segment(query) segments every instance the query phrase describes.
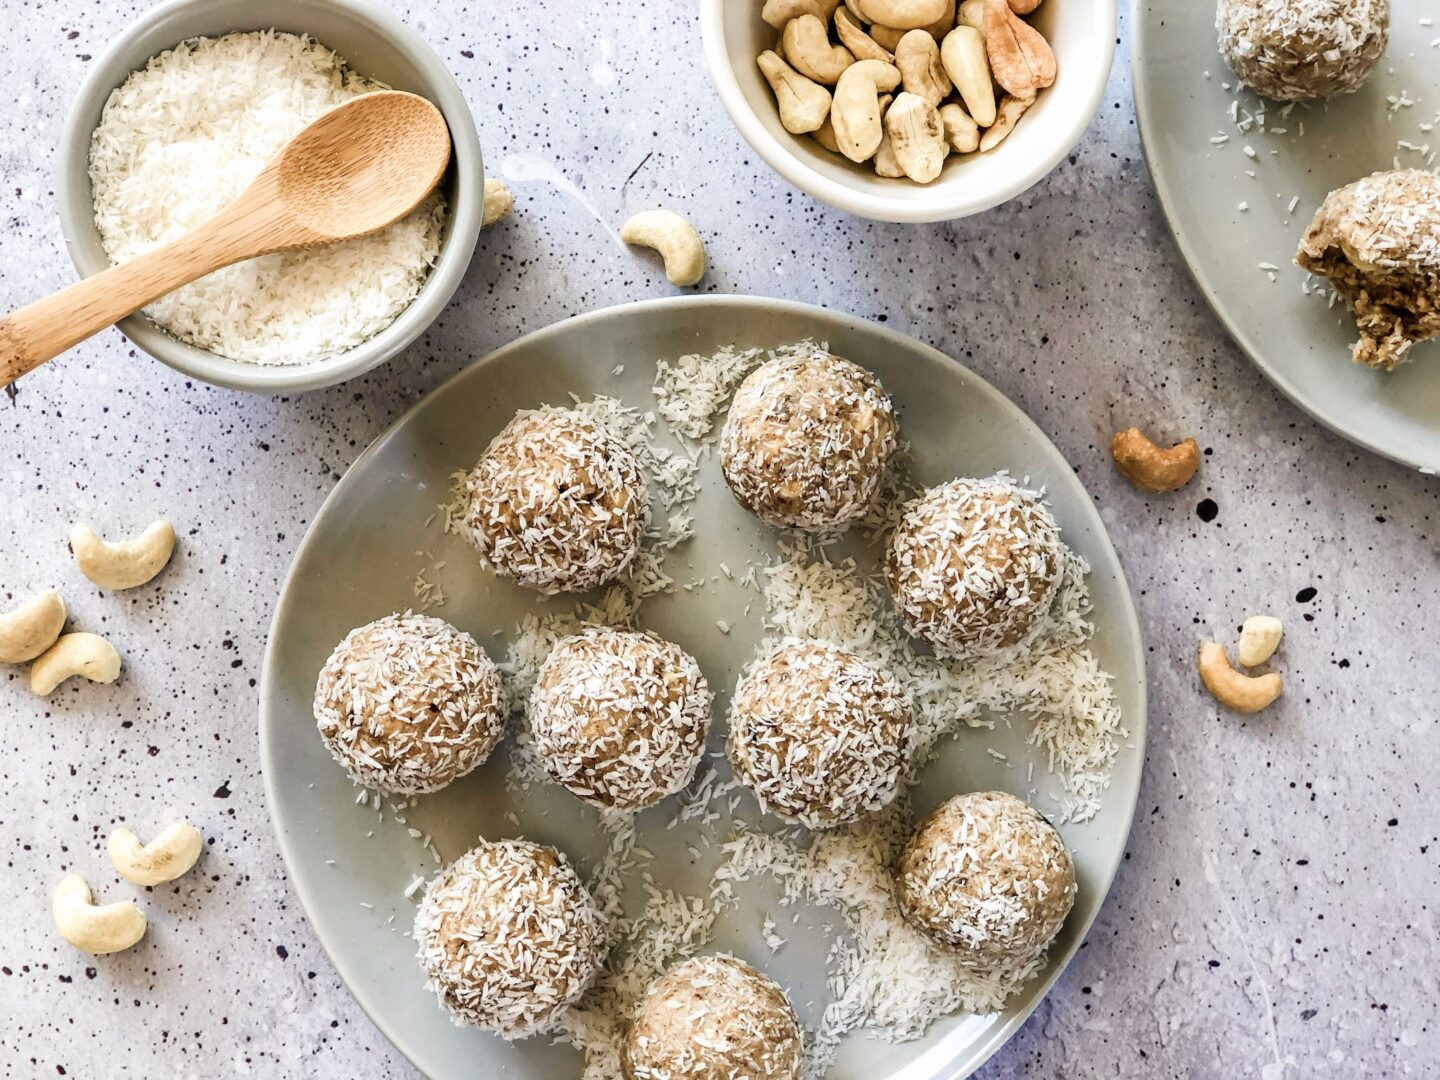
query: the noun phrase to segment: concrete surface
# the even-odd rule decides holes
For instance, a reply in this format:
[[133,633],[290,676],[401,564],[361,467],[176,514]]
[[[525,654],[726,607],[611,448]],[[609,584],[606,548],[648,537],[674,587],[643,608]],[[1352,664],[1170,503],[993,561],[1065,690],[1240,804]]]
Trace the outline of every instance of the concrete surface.
[[[874,225],[830,210],[789,189],[745,148],[712,94],[701,64],[695,5],[417,0],[402,9],[456,71],[476,113],[489,162],[522,152],[556,164],[610,222],[657,202],[685,211],[709,238],[713,268],[703,288],[805,299],[884,321],[961,358],[1023,406],[1059,443],[1102,507],[1130,573],[1150,643],[1152,717],[1146,781],[1125,865],[1086,947],[1024,1031],[984,1070],[985,1077],[1431,1075],[1440,1067],[1437,997],[1440,855],[1435,819],[1439,503],[1437,483],[1349,446],[1281,399],[1228,341],[1185,275],[1148,182],[1131,109],[1127,27],[1101,113],[1071,158],[1026,197],[977,219],[934,228]],[[256,754],[256,687],[271,605],[306,524],[342,470],[408,405],[471,360],[525,332],[583,310],[670,292],[654,261],[624,254],[570,196],[545,183],[519,183],[514,218],[484,235],[458,302],[406,356],[361,381],[293,399],[253,397],[193,384],[135,352],[112,330],[30,377],[0,403],[0,607],[49,584],[63,587],[77,626],[113,635],[127,661],[117,687],[67,686],[47,701],[31,698],[21,669],[0,669],[0,1068],[5,1076],[411,1076],[411,1070],[362,1015],[328,966],[289,891],[266,815]],[[89,61],[145,4],[9,0],[1,84],[8,124],[0,149],[0,307],[14,307],[72,280],[56,224],[51,159],[67,104]],[[107,896],[128,895],[104,871],[103,839],[118,818],[142,822],[169,807],[193,808],[215,840],[198,873],[146,898],[155,925],[142,949],[98,961],[73,952],[53,935],[48,889],[67,868],[84,870]],[[1201,635],[1227,635],[1257,609],[1284,618],[1286,697],[1259,718],[1222,715],[1196,683],[1192,658]],[[118,532],[160,511],[181,525],[181,554],[155,585],[106,596],[80,579],[65,553],[65,527],[77,517]],[[1115,475],[1105,453],[1110,432],[1136,421],[1207,450],[1199,481],[1175,498],[1142,498]]]

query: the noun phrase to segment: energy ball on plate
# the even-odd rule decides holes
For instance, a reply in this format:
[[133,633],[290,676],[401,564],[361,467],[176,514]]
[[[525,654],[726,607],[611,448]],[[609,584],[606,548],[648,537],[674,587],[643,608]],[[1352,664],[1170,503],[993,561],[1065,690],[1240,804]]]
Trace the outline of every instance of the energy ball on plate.
[[1328,280],[1354,307],[1360,334],[1352,353],[1357,362],[1389,370],[1404,362],[1413,343],[1440,336],[1440,177],[1417,169],[1377,173],[1331,193],[1322,204],[1301,243],[1296,262],[1304,269]]
[[484,763],[502,736],[506,714],[504,692],[497,668],[472,637],[437,618],[408,613],[391,615],[351,631],[334,650],[318,677],[313,710],[323,742],[357,783],[401,796],[434,792]]
[[801,1074],[802,1036],[797,1016],[781,987],[749,965],[729,955],[708,955],[682,962],[652,982],[639,1004],[622,1048],[622,1069],[627,1080],[793,1080]]
[[886,562],[886,578],[901,619],[908,632],[930,644],[939,655],[960,659],[994,655],[1030,640],[1044,623],[1064,571],[1059,529],[1041,499],[1002,476],[985,479],[958,479],[930,490],[906,506],[890,540]]
[[1369,78],[1386,49],[1390,22],[1390,0],[1219,0],[1217,15],[1220,50],[1227,63],[1245,84],[1265,97],[1283,101],[1309,101],[1355,91]]
[[897,427],[893,404],[875,377],[859,365],[826,352],[772,359],[751,373],[737,390],[721,436],[722,470],[735,499],[767,524],[777,527],[819,531],[844,527],[863,517],[877,494],[896,443]]
[[544,1030],[583,994],[599,970],[608,952],[605,917],[563,854],[553,848],[521,840],[483,842],[447,867],[431,882],[416,915],[414,934],[427,983],[456,1024],[487,1028],[508,1039],[520,1039]]
[[546,408],[519,413],[493,441],[466,480],[465,522],[486,564],[495,572],[546,593],[588,590],[615,579],[635,558],[650,519],[645,475],[633,452],[601,422],[573,409]]
[[1076,885],[1072,862],[1063,839],[1044,817],[1022,800],[1003,792],[983,792],[952,797],[922,821],[901,853],[894,869],[895,896],[902,914],[915,927],[962,958],[968,967],[987,970],[1019,970],[1040,957],[1057,935],[1074,903]]
[[732,705],[727,751],[738,777],[756,796],[765,811],[816,830],[847,824],[884,807],[895,798],[907,766],[915,735],[910,707],[905,693],[889,674],[828,642],[789,640],[752,668],[740,682]]
[[646,808],[688,785],[702,757],[713,697],[696,660],[678,646],[648,633],[599,626],[559,642],[543,665],[532,695],[530,717],[539,757],[549,773],[576,796],[599,808],[631,811]]

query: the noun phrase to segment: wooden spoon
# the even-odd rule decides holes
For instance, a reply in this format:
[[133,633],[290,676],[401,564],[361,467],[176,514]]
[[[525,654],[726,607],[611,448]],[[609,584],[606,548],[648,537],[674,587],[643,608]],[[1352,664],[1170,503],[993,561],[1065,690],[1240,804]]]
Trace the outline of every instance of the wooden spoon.
[[437,186],[449,162],[451,141],[444,117],[432,103],[411,93],[385,91],[363,95],[328,110],[295,136],[247,189],[212,219],[186,235],[119,266],[112,267],[0,319],[0,387],[164,295],[221,267],[269,253],[334,243],[378,231],[407,215]]

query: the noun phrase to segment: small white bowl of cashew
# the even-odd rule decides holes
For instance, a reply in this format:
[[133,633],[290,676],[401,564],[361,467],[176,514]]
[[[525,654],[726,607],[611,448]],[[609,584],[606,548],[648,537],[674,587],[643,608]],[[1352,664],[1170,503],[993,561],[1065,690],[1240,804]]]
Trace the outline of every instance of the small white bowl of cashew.
[[[1058,74],[1053,85],[1041,92],[1005,140],[989,151],[948,155],[938,178],[927,184],[879,176],[870,162],[856,163],[819,145],[810,134],[791,134],[782,123],[776,97],[756,61],[763,52],[776,49],[782,32],[764,19],[765,0],[702,0],[701,15],[706,62],[719,96],[742,136],[770,166],[796,187],[831,206],[874,220],[904,223],[948,221],[976,214],[1014,198],[1046,176],[1076,145],[1098,109],[1112,65],[1117,25],[1115,0],[1046,0],[1024,18],[1042,34],[1055,53]],[[814,0],[821,16],[837,5],[861,16],[875,16],[897,3],[904,7],[911,0],[845,0],[843,5]],[[798,13],[809,9],[808,0],[788,2]],[[787,0],[772,0],[770,14],[787,7]]]

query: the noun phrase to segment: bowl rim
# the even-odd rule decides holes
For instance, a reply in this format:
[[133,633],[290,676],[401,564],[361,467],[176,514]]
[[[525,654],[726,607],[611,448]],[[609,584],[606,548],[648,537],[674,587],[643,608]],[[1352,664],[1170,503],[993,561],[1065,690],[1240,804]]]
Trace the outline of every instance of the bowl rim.
[[725,109],[744,139],[772,169],[800,190],[836,208],[868,219],[896,223],[932,223],[972,216],[1011,200],[1045,178],[1075,146],[1098,112],[1113,65],[1118,27],[1117,0],[1092,0],[1103,28],[1104,55],[1096,70],[1098,77],[1082,93],[1083,108],[1077,112],[1051,150],[1006,184],[978,193],[964,189],[946,197],[933,188],[916,187],[922,198],[857,190],[832,180],[806,164],[792,149],[770,132],[746,102],[725,47],[724,13],[735,0],[701,0],[701,22],[706,65]]
[[[477,128],[468,104],[450,68],[422,36],[390,10],[371,0],[305,0],[301,8],[331,8],[390,42],[429,82],[433,102],[443,113],[451,134],[455,197],[449,201],[447,229],[437,258],[418,294],[388,326],[353,349],[323,360],[294,365],[263,365],[234,360],[180,341],[138,312],[115,324],[136,347],[174,370],[207,383],[229,389],[278,394],[300,392],[331,386],[368,372],[403,351],[439,317],[464,278],[480,233],[484,170]],[[95,240],[89,161],[92,128],[110,95],[136,68],[125,59],[137,40],[189,8],[207,8],[219,13],[243,0],[222,6],[214,0],[164,0],[139,17],[110,42],[87,73],[67,113],[55,159],[56,193],[62,234],[69,257],[82,279],[111,266],[102,248]]]

